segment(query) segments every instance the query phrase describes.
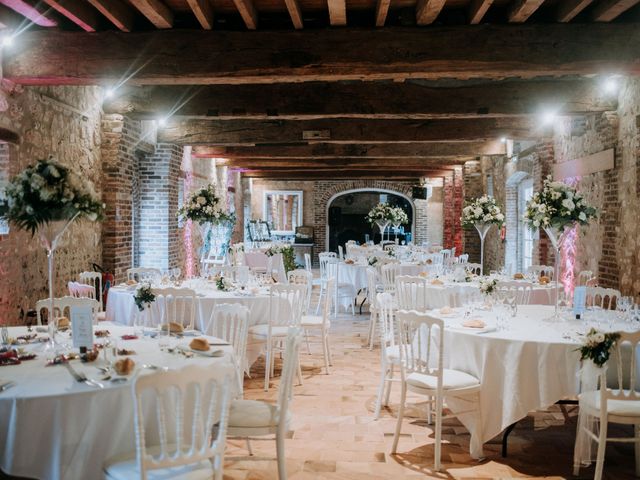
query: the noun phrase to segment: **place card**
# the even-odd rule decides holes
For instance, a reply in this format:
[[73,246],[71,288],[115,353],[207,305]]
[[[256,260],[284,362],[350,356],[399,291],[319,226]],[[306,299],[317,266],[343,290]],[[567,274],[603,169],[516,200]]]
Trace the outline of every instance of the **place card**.
[[586,295],[587,291],[585,286],[579,286],[574,288],[573,307],[573,312],[577,319],[581,316],[585,309],[586,305]]
[[93,311],[91,307],[85,306],[70,307],[70,312],[72,329],[73,347],[76,348],[80,348],[85,347],[89,349],[93,349]]

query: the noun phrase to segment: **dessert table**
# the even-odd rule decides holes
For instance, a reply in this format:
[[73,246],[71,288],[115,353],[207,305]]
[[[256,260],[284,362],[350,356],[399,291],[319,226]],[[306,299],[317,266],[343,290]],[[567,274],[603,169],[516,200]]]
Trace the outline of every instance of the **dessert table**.
[[[496,329],[497,311],[476,310],[470,317],[483,320],[488,328],[480,329],[462,327],[464,309],[455,309],[451,314],[443,314],[437,309],[429,313],[445,321],[445,368],[460,370],[479,378],[481,385],[479,413],[475,412],[460,415],[459,419],[471,434],[470,451],[473,458],[481,458],[483,454],[483,444],[493,438],[510,425],[525,417],[528,412],[546,407],[565,397],[577,395],[579,386],[579,354],[576,350],[580,342],[578,334],[586,332],[590,326],[588,322],[571,320],[559,322],[544,320],[553,314],[554,306],[519,306],[516,318],[506,314],[506,328]],[[469,410],[468,405],[452,399],[446,401],[452,412]],[[634,327],[627,324],[617,324],[616,312],[605,312],[600,314],[612,317],[611,330]]]
[[[16,385],[0,392],[0,469],[10,475],[44,479],[102,479],[102,465],[111,456],[135,452],[133,403],[131,390],[133,377],[153,370],[142,365],[179,369],[189,365],[199,365],[228,370],[233,395],[239,394],[233,363],[233,348],[229,346],[213,346],[211,350],[221,350],[221,356],[194,355],[190,359],[181,354],[160,351],[157,340],[150,338],[122,340],[122,335],[134,333],[132,328],[101,322],[97,330],[109,329],[111,339],[117,339],[118,347],[136,351],[129,357],[136,362],[135,372],[120,383],[99,380],[104,376],[97,368],[106,365],[102,355],[92,363],[82,363],[78,360],[70,360],[74,368],[94,380],[102,381],[103,388],[77,382],[63,365],[45,366],[47,357],[43,343],[23,345],[26,351],[37,353],[37,358],[25,361],[18,365],[0,367],[0,382],[13,381]],[[12,337],[27,334],[26,327],[11,327],[8,334]],[[188,345],[193,337],[171,340],[177,345]],[[69,335],[62,332],[59,336],[69,342]],[[211,343],[222,343],[218,339],[207,337]],[[106,339],[98,338],[95,343],[101,343]]]

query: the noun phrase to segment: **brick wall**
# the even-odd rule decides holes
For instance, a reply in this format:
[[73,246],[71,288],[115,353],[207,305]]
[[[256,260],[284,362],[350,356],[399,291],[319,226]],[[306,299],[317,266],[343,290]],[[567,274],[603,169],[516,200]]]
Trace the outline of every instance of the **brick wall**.
[[[482,195],[483,189],[480,160],[466,162],[463,167],[464,189],[464,198],[465,202],[469,202]],[[473,263],[480,263],[480,242],[478,234],[475,228],[465,228],[463,234],[463,245],[462,252],[469,254],[469,261]]]

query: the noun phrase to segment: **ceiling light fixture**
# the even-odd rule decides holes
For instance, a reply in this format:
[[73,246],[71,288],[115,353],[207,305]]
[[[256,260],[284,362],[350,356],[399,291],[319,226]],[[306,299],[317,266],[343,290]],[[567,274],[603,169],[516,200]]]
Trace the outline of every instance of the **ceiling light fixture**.
[[507,138],[505,137],[501,137],[500,140],[501,143],[505,143],[507,142]]
[[14,36],[12,35],[5,35],[7,36],[3,36],[0,42],[0,46],[3,48],[7,48],[13,46],[14,42]]
[[541,116],[541,121],[544,126],[550,126],[554,124],[556,120],[557,116],[556,112],[554,111],[549,110],[544,112],[543,112]]
[[603,88],[604,92],[608,95],[612,95],[617,93],[619,88],[619,81],[617,77],[615,76],[611,76],[604,80],[603,84]]
[[161,118],[157,119],[157,123],[159,127],[163,127],[166,126],[168,118],[166,117],[159,117]]

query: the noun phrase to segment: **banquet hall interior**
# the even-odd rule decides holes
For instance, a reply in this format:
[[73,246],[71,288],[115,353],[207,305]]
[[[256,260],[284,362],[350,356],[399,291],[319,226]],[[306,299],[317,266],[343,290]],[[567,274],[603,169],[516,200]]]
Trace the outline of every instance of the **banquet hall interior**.
[[640,0],[0,0],[0,479],[350,479],[637,478],[640,471]]

